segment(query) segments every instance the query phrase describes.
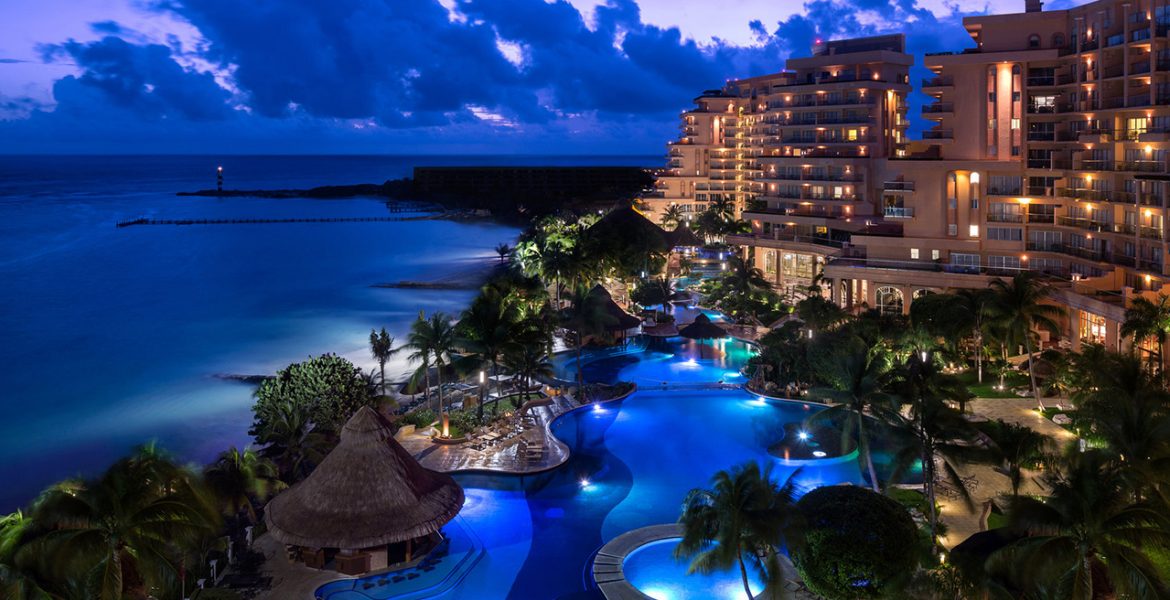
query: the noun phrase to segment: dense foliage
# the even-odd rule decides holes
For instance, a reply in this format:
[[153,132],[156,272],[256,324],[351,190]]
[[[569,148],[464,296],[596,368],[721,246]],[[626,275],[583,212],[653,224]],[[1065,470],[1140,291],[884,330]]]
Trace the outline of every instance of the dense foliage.
[[917,528],[907,512],[898,502],[863,488],[852,486],[825,486],[809,492],[797,504],[805,525],[804,542],[791,553],[792,559],[806,585],[814,592],[831,600],[891,597],[907,584],[917,565]]
[[326,432],[336,433],[348,418],[362,406],[374,406],[376,402],[368,380],[362,374],[360,369],[344,358],[331,354],[324,354],[299,363],[294,363],[276,373],[274,378],[263,381],[255,393],[254,422],[251,432],[263,445],[275,421],[287,406],[296,411],[306,414],[314,427]]

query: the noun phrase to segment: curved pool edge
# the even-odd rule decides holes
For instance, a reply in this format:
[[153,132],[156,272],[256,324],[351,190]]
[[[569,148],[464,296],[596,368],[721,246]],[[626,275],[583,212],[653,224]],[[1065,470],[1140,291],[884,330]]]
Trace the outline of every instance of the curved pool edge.
[[624,564],[629,555],[638,549],[650,543],[682,536],[682,527],[677,523],[646,526],[626,532],[605,543],[595,554],[591,567],[591,573],[594,582],[607,600],[654,600],[649,596],[643,593],[627,581],[624,572]]

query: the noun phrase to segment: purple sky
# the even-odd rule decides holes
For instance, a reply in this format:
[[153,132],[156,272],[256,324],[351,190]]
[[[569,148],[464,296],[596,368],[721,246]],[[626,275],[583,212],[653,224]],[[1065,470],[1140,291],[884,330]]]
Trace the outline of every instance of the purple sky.
[[813,37],[837,38],[905,30],[911,52],[960,49],[970,44],[960,25],[962,15],[1020,11],[1024,0],[959,6],[945,0],[813,0],[801,3],[770,0],[569,0],[171,0],[0,0],[6,6],[0,25],[0,153],[267,152],[328,153],[459,153],[654,154],[677,132],[677,115],[699,91],[719,86],[727,78],[777,71],[789,54],[804,55]]

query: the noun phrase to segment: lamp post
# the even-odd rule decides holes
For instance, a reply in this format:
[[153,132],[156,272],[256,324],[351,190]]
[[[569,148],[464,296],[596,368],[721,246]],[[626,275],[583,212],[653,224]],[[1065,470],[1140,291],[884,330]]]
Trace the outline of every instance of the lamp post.
[[222,193],[223,189],[223,172],[224,170],[222,166],[217,166],[217,192]]
[[479,373],[480,390],[479,391],[480,399],[479,399],[481,410],[481,416],[485,398],[485,389],[486,375],[484,370],[481,370]]

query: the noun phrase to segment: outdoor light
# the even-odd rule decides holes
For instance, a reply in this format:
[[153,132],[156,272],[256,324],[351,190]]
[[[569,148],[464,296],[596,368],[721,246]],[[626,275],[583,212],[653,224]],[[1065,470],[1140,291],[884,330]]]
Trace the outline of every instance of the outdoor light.
[[593,411],[597,412],[601,412],[603,410],[602,406],[598,403],[594,403],[593,406]]
[[802,430],[798,432],[797,436],[799,440],[803,441],[807,441],[809,439],[809,435],[807,432]]
[[583,478],[579,480],[580,487],[583,489],[587,489],[591,484],[590,480],[587,478]]
[[921,359],[924,364],[927,360],[927,353],[926,351],[922,351],[921,354]]

